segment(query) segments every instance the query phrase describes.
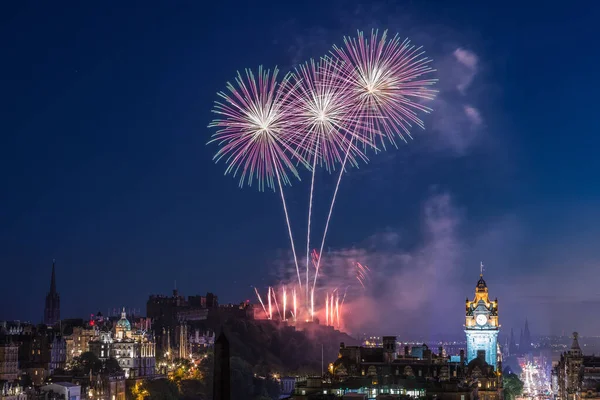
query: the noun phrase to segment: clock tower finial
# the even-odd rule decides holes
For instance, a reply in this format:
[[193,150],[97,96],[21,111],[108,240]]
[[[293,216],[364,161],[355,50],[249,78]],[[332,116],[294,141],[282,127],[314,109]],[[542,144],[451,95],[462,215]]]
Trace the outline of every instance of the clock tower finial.
[[480,263],[480,277],[484,276],[483,275],[484,265],[482,261]]

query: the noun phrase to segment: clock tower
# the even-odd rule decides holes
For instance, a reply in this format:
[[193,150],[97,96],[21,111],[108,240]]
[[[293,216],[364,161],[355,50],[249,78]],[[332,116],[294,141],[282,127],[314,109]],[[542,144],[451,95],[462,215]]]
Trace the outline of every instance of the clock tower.
[[500,326],[498,322],[498,304],[497,300],[490,300],[486,283],[483,277],[483,265],[482,263],[480,276],[475,291],[475,296],[473,300],[466,299],[466,316],[465,329],[467,345],[467,363],[478,357],[478,351],[485,350],[485,361],[496,369],[497,367],[497,340]]

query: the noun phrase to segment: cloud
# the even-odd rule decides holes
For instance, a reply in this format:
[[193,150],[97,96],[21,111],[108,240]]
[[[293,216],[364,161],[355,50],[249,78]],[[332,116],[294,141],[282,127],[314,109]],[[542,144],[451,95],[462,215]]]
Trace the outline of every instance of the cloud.
[[449,150],[454,154],[458,156],[466,155],[482,137],[484,130],[484,118],[478,107],[473,104],[477,101],[469,95],[469,90],[474,85],[476,76],[479,70],[479,58],[474,52],[463,49],[459,47],[442,57],[437,68],[439,76],[439,93],[432,106],[433,110],[431,118],[431,128],[436,134],[433,141],[435,149],[444,151]]
[[459,81],[456,87],[460,92],[464,94],[467,88],[470,86],[478,71],[478,62],[479,58],[476,54],[470,51],[461,48],[457,48],[453,53],[453,55],[457,62],[465,68],[460,68]]
[[[437,303],[439,294],[452,292],[456,299],[462,299],[462,295],[450,284],[454,279],[456,269],[460,263],[464,247],[459,238],[458,230],[463,219],[462,213],[454,204],[449,193],[435,193],[423,204],[422,215],[421,244],[413,248],[405,247],[400,235],[391,231],[375,234],[365,239],[361,246],[333,251],[324,255],[317,298],[323,297],[337,288],[346,292],[347,296],[343,310],[344,328],[352,332],[372,331],[376,325],[377,331],[386,332],[423,332],[423,328],[434,330],[435,324],[448,310],[448,302]],[[371,268],[363,289],[356,277],[356,261]]]
[[475,108],[471,106],[465,104],[464,109],[465,114],[472,124],[472,126],[478,127],[479,126],[483,123],[483,120],[481,116],[479,111]]

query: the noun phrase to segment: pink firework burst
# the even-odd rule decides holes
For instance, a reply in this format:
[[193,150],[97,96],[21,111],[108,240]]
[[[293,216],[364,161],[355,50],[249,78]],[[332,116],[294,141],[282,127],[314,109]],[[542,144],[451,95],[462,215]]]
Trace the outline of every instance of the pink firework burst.
[[299,149],[298,153],[302,161],[311,159],[313,170],[317,163],[324,166],[328,170],[332,170],[335,163],[341,163],[345,156],[345,152],[350,151],[348,162],[353,165],[357,165],[357,158],[367,159],[363,153],[355,147],[355,142],[367,140],[361,135],[364,130],[357,128],[363,119],[357,112],[352,96],[351,88],[344,82],[336,71],[343,67],[341,60],[330,58],[322,58],[318,63],[312,60],[299,66],[288,83],[291,88],[288,106],[290,110],[288,114],[294,117],[291,121],[292,133]]
[[259,190],[263,191],[265,186],[275,190],[275,182],[291,185],[288,172],[299,179],[297,170],[291,160],[292,156],[301,159],[297,152],[300,146],[293,143],[294,137],[288,134],[289,120],[284,103],[293,90],[283,91],[291,75],[285,75],[282,85],[277,82],[277,68],[271,73],[259,66],[257,77],[251,70],[246,69],[244,78],[239,72],[234,84],[227,83],[228,93],[223,92],[217,93],[222,100],[216,102],[213,112],[221,116],[208,126],[218,128],[209,143],[216,142],[221,146],[213,158],[217,162],[224,158],[227,165],[225,174],[240,175],[240,187],[246,182],[250,187],[255,178],[258,182]]
[[343,61],[342,67],[337,69],[340,77],[351,90],[359,114],[364,116],[368,134],[372,135],[372,141],[376,142],[379,135],[383,147],[385,148],[385,137],[396,147],[396,137],[406,142],[406,137],[411,137],[410,130],[413,124],[423,128],[423,123],[417,112],[431,112],[430,108],[422,104],[422,100],[432,100],[437,92],[431,88],[437,80],[426,77],[435,71],[430,66],[431,60],[426,57],[422,48],[412,45],[409,40],[401,41],[398,35],[389,40],[385,30],[380,39],[375,29],[368,40],[360,30],[357,38],[344,37],[344,48],[334,46],[332,54]]

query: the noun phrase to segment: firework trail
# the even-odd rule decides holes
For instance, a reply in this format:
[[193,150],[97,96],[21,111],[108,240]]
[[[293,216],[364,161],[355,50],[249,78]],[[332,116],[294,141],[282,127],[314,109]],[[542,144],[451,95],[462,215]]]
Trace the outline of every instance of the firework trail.
[[274,303],[280,319],[281,321],[282,317],[279,306],[277,301],[276,294],[275,290],[272,288],[270,288],[271,293],[273,300]]
[[327,292],[326,294],[326,307],[325,311],[326,321],[326,326],[329,326],[329,296]]
[[283,290],[283,320],[285,321],[287,318],[286,314],[287,298],[286,288],[284,285]]
[[275,190],[277,182],[281,196],[299,283],[301,285],[300,274],[288,212],[283,190],[283,186],[292,184],[287,171],[300,180],[298,173],[291,159],[293,157],[302,161],[300,154],[303,144],[294,142],[295,136],[288,134],[289,119],[284,107],[288,97],[295,91],[287,84],[291,75],[285,75],[282,85],[277,83],[277,69],[272,73],[259,66],[257,79],[251,70],[247,69],[245,79],[239,72],[235,80],[235,85],[228,82],[227,87],[230,93],[221,92],[217,93],[221,100],[216,102],[213,112],[222,117],[214,120],[208,127],[219,128],[208,143],[217,142],[220,147],[213,159],[217,162],[224,158],[227,165],[225,174],[231,173],[235,176],[240,173],[240,188],[246,182],[250,186],[255,178],[258,182],[258,186],[261,191],[266,187]]
[[257,296],[265,314],[267,317],[268,318],[269,318],[269,314],[266,309],[261,297],[258,291],[255,286],[255,288],[254,289]]
[[297,303],[296,294],[296,290],[294,287],[293,292],[293,315],[294,321],[296,321],[297,311]]
[[268,291],[268,305],[269,315],[268,319],[272,319],[272,314],[273,316],[272,310],[271,293],[271,289],[269,286]]

